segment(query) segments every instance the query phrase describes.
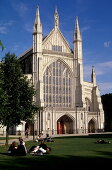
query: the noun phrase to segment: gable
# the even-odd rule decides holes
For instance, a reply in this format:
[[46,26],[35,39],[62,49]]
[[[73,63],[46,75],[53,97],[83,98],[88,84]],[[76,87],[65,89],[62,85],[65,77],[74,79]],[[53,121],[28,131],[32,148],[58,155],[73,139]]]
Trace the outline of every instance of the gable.
[[56,51],[58,52],[71,53],[71,49],[69,45],[62,34],[59,29],[53,29],[50,33],[43,41],[43,49],[48,50]]

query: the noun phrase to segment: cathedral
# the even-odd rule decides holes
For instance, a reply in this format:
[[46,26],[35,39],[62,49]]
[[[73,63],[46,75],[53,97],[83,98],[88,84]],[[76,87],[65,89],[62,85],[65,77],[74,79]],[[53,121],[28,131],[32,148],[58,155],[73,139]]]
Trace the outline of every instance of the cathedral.
[[26,128],[29,128],[30,132],[35,131],[35,134],[43,133],[44,134],[49,133],[49,135],[61,134],[92,133],[103,131],[104,127],[104,112],[102,106],[99,88],[96,82],[96,76],[94,67],[92,67],[91,76],[91,82],[84,81],[83,76],[83,65],[82,38],[80,30],[78,21],[78,17],[76,17],[74,34],[73,39],[73,44],[74,48],[72,50],[68,43],[60,30],[59,25],[59,17],[57,9],[55,9],[54,18],[54,27],[49,34],[45,37],[43,37],[42,24],[41,22],[39,8],[37,8],[36,15],[33,28],[33,47],[29,49],[21,55],[19,59],[22,67],[23,72],[27,77],[33,84],[36,91],[36,95],[34,97],[34,101],[37,105],[41,107],[35,116],[34,126],[30,123],[24,121],[22,125],[18,126],[16,130],[25,131]]

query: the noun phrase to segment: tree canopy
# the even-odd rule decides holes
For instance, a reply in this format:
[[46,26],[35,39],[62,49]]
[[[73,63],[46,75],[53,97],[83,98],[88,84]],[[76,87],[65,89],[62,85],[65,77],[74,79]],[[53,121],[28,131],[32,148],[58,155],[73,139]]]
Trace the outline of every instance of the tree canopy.
[[101,96],[104,112],[105,120],[105,131],[112,131],[112,93],[107,94]]
[[32,118],[32,117],[37,110],[38,109],[34,102],[33,101],[33,96],[35,95],[35,91],[33,87],[31,82],[28,81],[27,77],[25,77],[22,73],[22,71],[19,62],[17,58],[14,54],[7,53],[3,59],[0,65],[0,124],[7,127],[7,132],[8,134],[9,127],[15,126],[20,124],[22,120],[25,121],[28,119]]

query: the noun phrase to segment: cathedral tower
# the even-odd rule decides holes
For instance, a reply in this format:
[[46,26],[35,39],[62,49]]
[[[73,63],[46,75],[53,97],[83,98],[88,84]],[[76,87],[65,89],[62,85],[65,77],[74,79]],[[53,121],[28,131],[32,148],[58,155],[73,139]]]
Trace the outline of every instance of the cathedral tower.
[[36,12],[36,16],[33,28],[33,83],[34,87],[37,91],[38,94],[37,97],[34,97],[35,102],[40,103],[39,101],[43,102],[42,101],[43,96],[41,96],[40,92],[40,88],[43,89],[42,85],[41,76],[41,70],[40,70],[42,63],[42,25],[40,19],[39,7],[38,7]]
[[74,67],[75,83],[75,106],[83,107],[84,105],[84,94],[82,94],[83,88],[83,69],[82,54],[82,38],[80,30],[78,21],[78,17],[76,17],[75,29],[74,34]]

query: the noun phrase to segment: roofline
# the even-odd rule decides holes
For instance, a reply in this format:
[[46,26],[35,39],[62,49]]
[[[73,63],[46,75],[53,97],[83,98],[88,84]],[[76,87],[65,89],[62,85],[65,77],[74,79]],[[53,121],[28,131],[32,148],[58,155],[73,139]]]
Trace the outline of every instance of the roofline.
[[19,60],[21,60],[26,56],[27,58],[27,55],[29,52],[30,54],[33,49],[33,47],[32,47],[30,48],[23,53],[19,56],[18,55]]

